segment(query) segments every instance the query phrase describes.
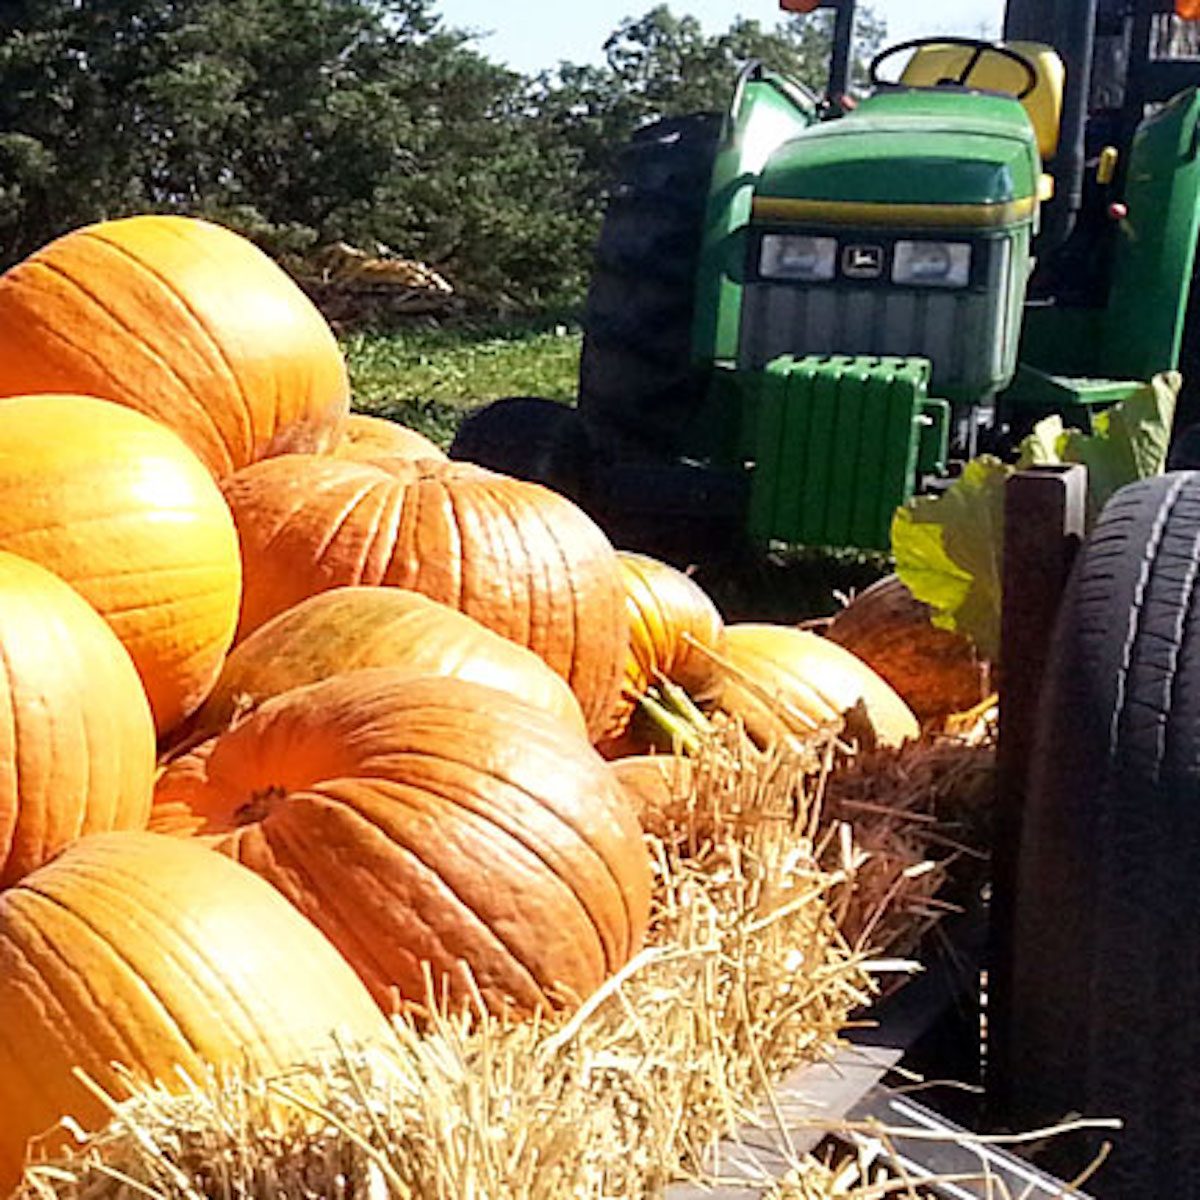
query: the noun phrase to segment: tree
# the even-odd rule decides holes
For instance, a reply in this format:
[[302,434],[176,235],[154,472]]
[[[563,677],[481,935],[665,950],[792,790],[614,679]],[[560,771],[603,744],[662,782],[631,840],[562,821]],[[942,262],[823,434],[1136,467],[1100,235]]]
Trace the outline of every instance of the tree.
[[497,303],[534,306],[582,294],[612,158],[637,124],[667,112],[725,106],[739,65],[755,56],[815,83],[828,49],[828,28],[815,18],[769,29],[739,20],[724,33],[709,37],[693,18],[676,18],[663,6],[621,25],[606,44],[602,67],[566,65],[530,81],[488,60],[472,48],[470,34],[445,27],[429,0],[0,0],[0,266],[13,261],[62,231],[90,221],[140,211],[180,211],[221,219],[279,252],[344,240],[369,249],[378,242],[442,269],[470,294]]

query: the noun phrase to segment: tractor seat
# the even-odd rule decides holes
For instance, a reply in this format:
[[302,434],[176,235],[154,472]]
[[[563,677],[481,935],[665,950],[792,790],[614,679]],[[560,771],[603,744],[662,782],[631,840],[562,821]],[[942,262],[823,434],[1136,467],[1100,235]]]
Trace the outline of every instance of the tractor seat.
[[[1036,68],[1037,84],[1021,102],[1032,124],[1041,157],[1044,162],[1053,158],[1058,147],[1065,75],[1065,68],[1061,58],[1053,48],[1043,43],[1026,41],[1009,41],[1001,44],[1023,55]],[[916,49],[901,75],[900,84],[916,87],[934,87],[946,79],[956,79],[968,64],[972,54],[971,48],[952,44],[931,44]],[[1014,62],[995,54],[985,54],[980,58],[967,81],[968,87],[1016,95],[1028,84],[1025,72]]]

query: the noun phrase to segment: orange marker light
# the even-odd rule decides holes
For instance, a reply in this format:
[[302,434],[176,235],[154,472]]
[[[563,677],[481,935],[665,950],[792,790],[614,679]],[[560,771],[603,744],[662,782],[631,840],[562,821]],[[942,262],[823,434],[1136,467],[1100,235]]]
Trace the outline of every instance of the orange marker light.
[[1176,0],[1175,9],[1177,16],[1186,20],[1196,20],[1200,19],[1200,0]]
[[[820,6],[821,0],[780,0],[780,8],[785,11],[804,14],[813,12]],[[1200,0],[1179,0],[1180,4],[1192,3],[1200,6]]]

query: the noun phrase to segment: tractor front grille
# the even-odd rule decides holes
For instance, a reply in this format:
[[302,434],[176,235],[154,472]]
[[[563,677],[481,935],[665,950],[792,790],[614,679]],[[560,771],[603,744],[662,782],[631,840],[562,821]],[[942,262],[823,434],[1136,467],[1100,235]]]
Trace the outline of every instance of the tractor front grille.
[[1009,238],[995,239],[988,248],[986,268],[977,285],[957,290],[899,287],[882,282],[859,285],[847,280],[827,283],[794,283],[752,278],[744,285],[738,363],[742,370],[760,370],[779,356],[833,355],[923,357],[933,363],[931,394],[971,404],[985,399],[1008,383],[1015,368],[1020,313],[1025,281],[1018,278]]

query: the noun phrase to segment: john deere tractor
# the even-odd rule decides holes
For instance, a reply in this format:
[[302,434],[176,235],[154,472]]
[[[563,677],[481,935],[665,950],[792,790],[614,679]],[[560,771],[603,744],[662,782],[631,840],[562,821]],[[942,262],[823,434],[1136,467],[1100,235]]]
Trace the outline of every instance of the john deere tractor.
[[[1200,61],[1180,56],[1195,30],[1174,8],[1191,0],[1009,0],[1002,42],[939,36],[893,45],[871,61],[867,91],[856,103],[847,87],[855,0],[785,0],[785,8],[836,10],[829,85],[823,97],[754,63],[739,74],[727,112],[659,121],[639,131],[624,152],[599,239],[588,301],[577,409],[525,397],[498,401],[465,423],[452,453],[564,489],[598,517],[620,542],[645,544],[666,530],[689,537],[743,530],[756,542],[886,549],[892,513],[916,491],[936,486],[977,450],[1007,446],[1050,411],[1077,427],[1160,370],[1181,366],[1189,380],[1200,337],[1185,340],[1200,210]],[[1178,424],[1200,419],[1200,406],[1185,395]]]

